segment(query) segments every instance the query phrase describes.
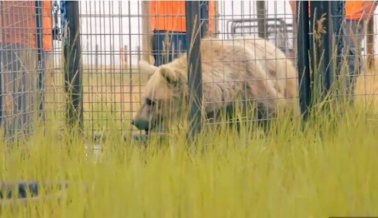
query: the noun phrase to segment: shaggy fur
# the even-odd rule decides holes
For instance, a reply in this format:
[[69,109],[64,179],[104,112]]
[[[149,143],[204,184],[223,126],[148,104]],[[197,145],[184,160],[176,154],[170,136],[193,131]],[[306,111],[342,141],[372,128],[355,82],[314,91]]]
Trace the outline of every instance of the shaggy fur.
[[[201,41],[202,74],[203,86],[202,111],[204,115],[216,114],[234,104],[238,100],[245,102],[253,101],[264,114],[275,115],[278,108],[296,108],[298,103],[286,100],[297,96],[296,72],[291,62],[286,60],[285,55],[271,43],[261,39],[239,38],[233,41],[222,41],[212,38],[206,38]],[[187,74],[187,58],[185,54],[170,63],[157,67],[152,66],[145,62],[140,62],[140,69],[151,76],[145,87],[143,97],[144,101],[134,117],[132,122],[137,128],[146,130],[155,129],[167,120],[174,118],[175,114],[180,114],[179,105],[188,97]]]

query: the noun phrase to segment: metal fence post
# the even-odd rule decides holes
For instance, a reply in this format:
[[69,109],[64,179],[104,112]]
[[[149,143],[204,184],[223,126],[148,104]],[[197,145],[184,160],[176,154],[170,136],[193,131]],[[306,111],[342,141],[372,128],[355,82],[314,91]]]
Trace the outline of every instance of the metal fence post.
[[266,13],[265,0],[258,0],[260,1],[256,1],[256,5],[258,24],[258,36],[262,38],[267,38],[267,26]]
[[201,41],[201,37],[205,35],[207,31],[208,26],[207,24],[208,20],[202,20],[203,15],[208,14],[208,1],[186,1],[186,15],[187,41],[189,46],[187,51],[188,69],[189,104],[190,109],[189,116],[189,139],[193,140],[195,136],[201,129],[201,121],[202,117],[201,113],[202,103],[202,77],[201,58],[200,47]]
[[82,80],[81,57],[80,37],[79,14],[79,1],[66,1],[65,4],[66,33],[64,44],[64,58],[65,80],[65,91],[67,95],[67,106],[66,117],[67,123],[71,126],[77,124],[82,127],[83,114],[82,89]]
[[[328,35],[329,39],[329,43],[332,48],[332,52],[337,56],[334,58],[332,58],[332,67],[331,71],[333,75],[339,75],[341,70],[342,58],[342,52],[344,44],[343,41],[343,29],[342,24],[344,19],[344,15],[345,11],[344,12],[345,1],[329,1],[329,9],[330,13],[329,20],[330,20],[329,24],[330,34]],[[335,78],[331,78],[331,81],[328,82],[330,86],[331,86],[334,79]]]
[[36,18],[36,28],[37,36],[36,34],[37,42],[37,90],[38,96],[37,100],[38,108],[39,113],[38,114],[40,118],[44,119],[44,77],[45,71],[44,73],[45,65],[44,55],[43,40],[43,24],[42,20],[44,15],[43,16],[42,4],[45,4],[44,3],[48,4],[48,2],[36,1],[35,0]]
[[[5,92],[3,84],[3,78],[4,74],[3,69],[3,62],[2,64],[3,57],[2,57],[3,55],[1,51],[0,52],[0,127],[1,127],[6,128],[4,127],[3,126],[4,114],[4,102],[5,104],[4,94]],[[4,14],[3,3],[4,2],[0,1],[0,25],[3,26],[4,18]],[[2,39],[4,38],[4,34],[2,30],[0,33],[0,39]],[[0,49],[2,49],[2,46],[0,46]]]
[[319,11],[319,15],[326,14],[326,18],[323,23],[326,29],[325,34],[324,32],[323,47],[323,55],[324,53],[323,60],[323,69],[324,75],[321,88],[322,98],[324,98],[327,94],[330,89],[333,80],[332,71],[334,64],[332,60],[333,49],[332,42],[332,37],[334,34],[333,30],[334,31],[331,19],[330,2],[328,1],[322,1],[321,4],[321,10]]
[[375,46],[374,37],[375,39],[374,28],[374,16],[369,20],[367,22],[367,32],[366,39],[367,57],[367,65],[368,69],[374,69],[375,65],[375,52],[374,50]]
[[[310,29],[313,33],[313,37],[311,41],[311,58],[313,66],[312,70],[313,80],[317,82],[313,86],[319,89],[312,90],[312,98],[314,101],[314,94],[318,94],[316,100],[322,100],[325,96],[327,91],[330,87],[332,78],[331,74],[332,64],[331,60],[332,54],[332,33],[330,18],[329,1],[311,1],[310,13]],[[325,32],[321,31],[324,27]]]
[[308,110],[310,106],[311,99],[310,63],[309,55],[310,47],[309,22],[308,5],[308,1],[297,1],[298,5],[299,5],[297,14],[298,24],[297,52],[298,56],[297,61],[298,76],[299,82],[299,100],[301,112],[304,120],[308,119]]
[[[334,80],[333,75],[338,74],[341,65],[343,44],[342,33],[342,25],[344,9],[344,2],[338,1],[311,1],[310,16],[308,16],[308,7],[309,1],[304,1],[300,3],[299,14],[299,22],[297,46],[298,46],[298,67],[300,83],[300,100],[301,110],[304,115],[304,119],[308,117],[308,110],[312,105],[315,96],[317,100],[323,100],[329,92]],[[313,72],[311,77],[310,71],[309,58],[311,58]],[[322,20],[322,15],[325,15],[324,20]],[[334,53],[337,56],[334,58]],[[323,27],[325,31],[320,28]],[[316,82],[313,86],[314,80]],[[314,89],[315,87],[320,89]]]
[[[325,32],[322,33],[316,32],[319,42],[314,44],[317,48],[316,52],[310,53],[313,55],[312,59],[314,65],[318,65],[319,72],[315,74],[319,83],[320,98],[319,100],[324,100],[325,97],[329,92],[334,80],[334,75],[341,70],[342,51],[343,47],[342,29],[343,15],[344,11],[343,2],[337,1],[313,1],[311,4],[311,22],[313,26],[320,21],[322,15],[325,14],[325,18],[322,23],[323,27],[325,27]],[[319,30],[319,26],[315,26],[315,31]],[[319,60],[323,54],[322,61]],[[333,57],[335,53],[337,57]]]

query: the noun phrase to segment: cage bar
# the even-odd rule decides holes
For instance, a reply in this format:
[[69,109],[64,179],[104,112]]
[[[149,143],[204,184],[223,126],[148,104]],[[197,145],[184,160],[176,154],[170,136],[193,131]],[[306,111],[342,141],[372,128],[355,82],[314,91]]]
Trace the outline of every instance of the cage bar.
[[65,79],[65,89],[67,96],[67,105],[66,118],[69,125],[79,124],[79,126],[82,126],[83,115],[82,110],[83,110],[82,93],[82,80],[81,57],[80,30],[79,21],[79,1],[67,1],[65,6],[66,8],[67,30],[68,34],[64,44],[64,57]]
[[266,5],[264,0],[259,0],[261,1],[256,1],[257,14],[258,24],[258,36],[262,38],[266,38],[267,36],[267,29],[266,12]]
[[202,80],[201,57],[200,49],[201,43],[201,38],[207,31],[208,25],[204,24],[201,15],[208,14],[208,1],[186,1],[186,17],[187,39],[189,47],[187,52],[188,54],[188,76],[189,98],[189,106],[190,110],[189,115],[189,123],[190,127],[188,135],[190,139],[193,139],[196,134],[201,130],[201,121],[202,91]]
[[309,114],[308,110],[310,106],[311,98],[311,91],[310,68],[310,61],[309,57],[310,47],[310,40],[309,17],[308,8],[309,6],[308,1],[302,1],[298,3],[298,14],[297,12],[298,18],[298,34],[297,45],[298,51],[297,64],[299,84],[299,99],[301,112],[304,119],[307,119]]
[[45,65],[44,55],[43,44],[43,22],[42,20],[44,15],[43,13],[42,6],[42,2],[40,1],[35,1],[36,17],[36,29],[37,35],[36,33],[37,43],[37,88],[38,96],[37,100],[38,110],[38,114],[40,118],[44,119],[44,100],[45,96],[44,85],[44,77],[45,71],[44,73]]

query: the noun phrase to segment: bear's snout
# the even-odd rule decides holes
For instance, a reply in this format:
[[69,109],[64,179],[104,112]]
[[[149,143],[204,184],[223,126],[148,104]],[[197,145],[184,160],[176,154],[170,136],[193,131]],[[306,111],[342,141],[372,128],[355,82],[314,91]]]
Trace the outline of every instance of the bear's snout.
[[147,120],[137,119],[133,119],[131,122],[132,126],[133,125],[140,130],[148,130],[149,128],[149,122]]

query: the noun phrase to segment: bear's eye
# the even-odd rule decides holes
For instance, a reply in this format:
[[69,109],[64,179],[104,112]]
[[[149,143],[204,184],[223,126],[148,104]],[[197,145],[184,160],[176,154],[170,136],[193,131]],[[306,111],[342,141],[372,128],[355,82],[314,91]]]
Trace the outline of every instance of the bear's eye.
[[145,101],[148,106],[154,106],[155,104],[155,102],[149,98],[146,98]]

